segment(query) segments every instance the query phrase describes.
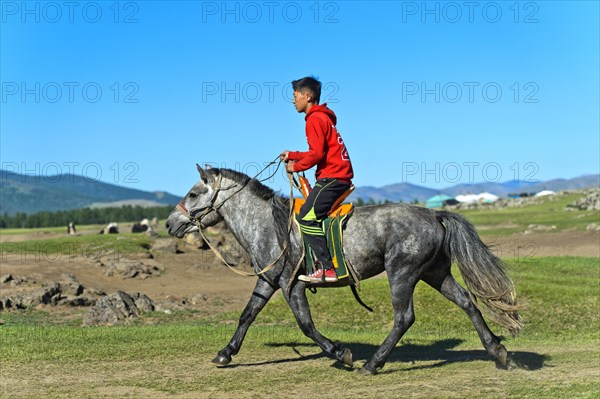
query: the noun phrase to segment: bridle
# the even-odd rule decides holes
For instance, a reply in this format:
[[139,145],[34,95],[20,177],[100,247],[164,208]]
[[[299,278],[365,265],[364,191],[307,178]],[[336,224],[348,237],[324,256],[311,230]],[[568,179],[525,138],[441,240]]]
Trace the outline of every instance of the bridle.
[[[219,174],[215,179],[212,189],[213,192],[209,201],[206,205],[199,207],[195,207],[189,210],[185,206],[181,200],[175,208],[186,217],[201,230],[203,227],[201,220],[211,212],[216,211],[223,205],[222,204],[238,192],[236,192],[224,200],[219,205],[215,205],[219,192],[227,190],[236,186],[232,185],[224,188],[221,187],[222,175]],[[243,185],[239,191],[245,187],[245,185]]]
[[[218,212],[219,208],[227,201],[244,189],[251,181],[255,179],[273,164],[277,163],[278,156],[253,177],[240,186],[237,190],[217,204],[216,203],[219,192],[228,190],[236,186],[236,183],[226,187],[221,187],[222,179],[222,175],[218,174],[215,178],[212,187],[213,192],[210,201],[204,206],[192,208],[188,210],[181,201],[177,204],[176,209],[198,227],[199,234],[216,256],[231,270],[238,274],[246,276],[258,276],[267,272],[275,266],[281,259],[287,250],[290,241],[289,237],[293,220],[294,211],[293,206],[294,200],[293,196],[294,180],[292,173],[288,173],[288,178],[290,182],[290,199],[287,232],[287,238],[280,254],[276,259],[257,273],[250,273],[239,270],[228,264],[228,263],[221,254],[210,242],[203,233],[203,225],[201,220],[211,212]],[[280,160],[274,173],[264,179],[258,181],[263,182],[274,176],[277,172],[282,163]],[[304,260],[304,252],[299,261],[298,265]]]

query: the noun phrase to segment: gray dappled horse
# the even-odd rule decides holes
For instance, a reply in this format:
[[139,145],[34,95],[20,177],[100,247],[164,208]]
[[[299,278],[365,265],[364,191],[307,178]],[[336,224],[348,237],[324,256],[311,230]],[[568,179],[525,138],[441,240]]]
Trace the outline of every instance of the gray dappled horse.
[[[389,281],[394,318],[392,330],[371,359],[366,362],[360,372],[373,374],[384,365],[388,356],[415,319],[413,308],[413,293],[418,280],[423,280],[465,311],[470,318],[487,352],[501,366],[507,366],[508,354],[500,339],[491,332],[483,318],[479,308],[484,308],[491,319],[515,334],[521,329],[513,283],[506,273],[506,267],[481,241],[473,226],[460,215],[403,204],[357,207],[344,232],[344,249],[347,257],[355,268],[359,279],[368,279],[386,270]],[[226,366],[239,351],[249,326],[277,290],[281,289],[303,333],[314,341],[330,356],[351,367],[353,362],[350,350],[332,342],[317,331],[312,320],[305,292],[307,285],[291,276],[302,254],[301,240],[297,231],[287,232],[289,201],[256,180],[238,172],[226,169],[203,169],[198,166],[201,178],[186,195],[181,204],[190,211],[186,214],[177,208],[169,215],[166,224],[169,234],[181,238],[187,233],[213,225],[223,220],[250,257],[256,273],[278,258],[288,239],[287,250],[273,268],[259,277],[249,301],[241,315],[237,329],[229,343],[219,352],[213,363]],[[452,259],[456,262],[469,291],[458,284],[450,273]]]

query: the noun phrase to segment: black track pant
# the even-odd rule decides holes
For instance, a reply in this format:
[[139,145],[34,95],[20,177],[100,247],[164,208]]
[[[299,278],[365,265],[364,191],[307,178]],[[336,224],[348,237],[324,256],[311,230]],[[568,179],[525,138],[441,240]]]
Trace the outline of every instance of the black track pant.
[[329,178],[319,180],[315,183],[315,187],[311,191],[305,203],[301,208],[297,218],[303,238],[313,251],[320,262],[324,265],[325,269],[334,268],[328,248],[326,238],[322,229],[322,222],[326,217],[331,207],[339,197],[349,189],[350,184],[334,179]]

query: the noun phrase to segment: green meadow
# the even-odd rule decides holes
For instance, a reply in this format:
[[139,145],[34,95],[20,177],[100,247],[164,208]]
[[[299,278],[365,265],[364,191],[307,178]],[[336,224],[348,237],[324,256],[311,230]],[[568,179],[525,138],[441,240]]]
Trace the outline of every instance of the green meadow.
[[[325,356],[314,343],[302,335],[280,292],[271,300],[249,330],[241,350],[227,367],[215,367],[210,361],[227,343],[235,330],[241,309],[208,314],[198,310],[176,311],[169,315],[157,312],[146,314],[127,325],[108,327],[81,327],[81,313],[74,315],[65,310],[33,309],[0,313],[0,398],[287,398],[305,397],[332,398],[590,398],[600,398],[600,259],[595,257],[530,257],[506,258],[523,309],[524,331],[516,337],[507,336],[503,342],[510,352],[512,367],[508,370],[498,369],[485,352],[469,319],[462,311],[424,283],[418,283],[415,294],[416,322],[404,336],[378,375],[362,376],[354,372],[372,355],[391,329],[392,317],[388,283],[384,277],[361,282],[361,298],[375,310],[371,314],[355,302],[350,289],[319,289],[316,294],[308,293],[314,321],[323,335],[352,349],[356,368],[350,369]],[[537,205],[497,210],[485,209],[462,211],[485,235],[507,235],[524,230],[530,224],[554,225],[558,231],[584,230],[587,224],[599,221],[599,211],[566,211],[565,206],[579,196],[564,195]],[[144,235],[122,234],[118,236],[87,236],[1,243],[2,254],[23,252],[37,255],[41,251],[74,251],[109,252],[120,246],[131,253],[143,253],[152,241]],[[496,325],[489,324],[496,335],[508,334]]]
[[543,202],[539,204],[533,204],[520,207],[497,209],[488,209],[484,206],[478,209],[463,210],[457,211],[468,218],[479,230],[481,235],[507,235],[522,232],[531,224],[546,226],[555,226],[554,232],[573,230],[584,231],[589,223],[600,223],[600,211],[591,211],[567,210],[566,206],[583,196],[580,194],[574,193],[542,198]]
[[[269,303],[250,330],[241,351],[229,367],[217,368],[209,362],[232,336],[239,311],[199,318],[192,312],[180,312],[175,315],[149,314],[127,326],[82,328],[78,320],[63,321],[41,310],[3,313],[4,323],[0,328],[0,364],[2,371],[2,397],[36,398],[169,397],[294,397],[304,392],[323,397],[398,397],[398,392],[407,397],[467,397],[596,398],[600,389],[600,306],[598,294],[600,279],[598,258],[550,257],[523,260],[511,266],[521,300],[527,307],[522,313],[526,328],[520,336],[507,338],[504,342],[512,356],[514,367],[510,370],[498,370],[484,351],[470,322],[463,312],[425,284],[420,283],[415,294],[416,322],[403,338],[380,373],[376,376],[364,377],[324,356],[316,345],[301,334],[283,298],[279,296]],[[375,309],[370,314],[355,302],[349,289],[320,289],[316,295],[309,294],[316,326],[327,336],[353,350],[356,368],[368,359],[389,332],[392,316],[386,279],[372,279],[362,283],[362,298]],[[496,334],[502,333],[497,326],[491,325]]]

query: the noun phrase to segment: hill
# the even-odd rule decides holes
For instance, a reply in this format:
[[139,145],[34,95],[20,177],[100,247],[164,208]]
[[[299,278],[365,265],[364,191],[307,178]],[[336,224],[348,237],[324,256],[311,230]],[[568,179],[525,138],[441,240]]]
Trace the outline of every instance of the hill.
[[43,177],[18,174],[6,171],[0,171],[0,213],[7,213],[11,216],[17,212],[32,213],[43,211],[53,211],[75,209],[93,206],[97,207],[106,206],[112,206],[117,203],[137,204],[143,206],[176,205],[180,198],[162,191],[148,192],[107,183],[81,176],[67,174]]
[[388,185],[378,188],[369,186],[357,187],[349,198],[350,201],[355,201],[359,198],[366,200],[373,198],[376,202],[388,200],[396,202],[398,201],[409,202],[416,200],[422,202],[431,197],[437,194],[446,194],[451,196],[455,196],[461,194],[474,194],[484,192],[489,192],[500,197],[505,197],[510,193],[516,193],[525,192],[530,193],[545,190],[561,191],[564,190],[575,190],[587,188],[600,187],[600,174],[588,175],[570,179],[555,179],[537,183],[517,181],[510,181],[499,183],[488,182],[471,184],[460,184],[441,189],[432,189],[408,183],[399,183]]
[[[12,216],[17,212],[30,214],[41,211],[53,211],[75,209],[86,207],[103,207],[129,205],[138,205],[146,207],[177,204],[179,197],[162,191],[148,192],[107,183],[81,176],[67,174],[43,177],[18,174],[0,170],[0,214],[7,213]],[[379,188],[370,186],[357,187],[348,200],[355,201],[361,198],[367,202],[370,197],[377,202],[388,200],[395,202],[411,202],[415,200],[422,202],[435,195],[441,193],[453,196],[460,194],[477,193],[486,191],[502,197],[515,192],[536,192],[546,189],[557,191],[581,189],[600,186],[600,175],[596,174],[569,179],[556,179],[535,183],[509,181],[502,183],[459,184],[442,189],[434,189],[407,183],[398,183],[384,186]]]

